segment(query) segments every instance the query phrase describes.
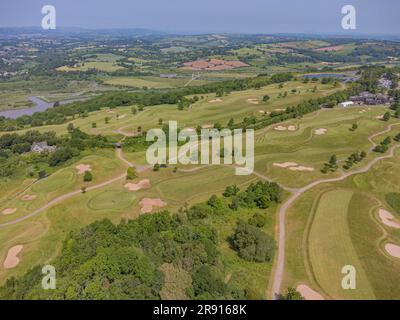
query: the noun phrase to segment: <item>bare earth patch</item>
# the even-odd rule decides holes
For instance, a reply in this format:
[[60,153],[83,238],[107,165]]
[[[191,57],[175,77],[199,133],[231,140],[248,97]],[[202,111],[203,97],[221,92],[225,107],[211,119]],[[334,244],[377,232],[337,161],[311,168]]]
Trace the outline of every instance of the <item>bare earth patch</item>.
[[326,134],[327,130],[328,129],[322,128],[318,128],[320,129],[316,129],[315,132],[316,135],[322,135]]
[[252,104],[259,104],[259,99],[247,99],[247,103],[248,102]]
[[311,172],[315,170],[313,169],[315,168],[302,166],[299,166],[295,167],[289,167],[289,170],[296,171],[307,171]]
[[286,162],[282,163],[273,163],[274,166],[291,170],[292,171],[314,171],[314,168],[310,167],[302,166],[295,162]]
[[273,163],[274,166],[284,168],[293,167],[298,166],[298,163],[294,162],[286,162],[282,163]]
[[306,285],[302,284],[303,285],[299,285],[296,289],[304,298],[306,300],[325,300],[323,296]]
[[125,184],[125,188],[126,188],[130,191],[137,191],[143,189],[147,189],[151,187],[150,180],[148,179],[144,179],[135,184],[136,183],[129,183]]
[[152,212],[154,206],[155,207],[163,207],[167,205],[167,203],[158,198],[153,199],[149,198],[143,198],[139,203],[139,204],[141,208],[141,213],[148,213]]
[[392,256],[398,258],[400,258],[400,246],[393,244],[388,243],[388,244],[385,245],[385,250]]
[[4,215],[9,215],[15,213],[17,210],[17,208],[7,208],[3,210],[2,213]]
[[398,229],[400,229],[400,223],[396,222],[394,216],[389,212],[383,209],[379,209],[379,216],[383,224],[384,224],[387,226],[392,227]]
[[87,171],[92,171],[91,165],[81,164],[74,167],[78,170],[78,174],[83,174]]
[[20,261],[17,255],[22,251],[23,247],[22,245],[18,245],[9,249],[8,252],[7,256],[3,264],[4,268],[6,269],[10,269],[16,267],[19,263]]
[[279,131],[296,131],[297,127],[296,129],[296,126],[292,125],[286,126],[282,126],[280,125],[276,127],[275,126],[274,130]]
[[21,199],[21,200],[26,201],[31,201],[33,200],[38,196],[34,195],[24,195]]
[[216,99],[214,99],[207,102],[211,103],[216,103],[224,101],[223,100],[218,98]]

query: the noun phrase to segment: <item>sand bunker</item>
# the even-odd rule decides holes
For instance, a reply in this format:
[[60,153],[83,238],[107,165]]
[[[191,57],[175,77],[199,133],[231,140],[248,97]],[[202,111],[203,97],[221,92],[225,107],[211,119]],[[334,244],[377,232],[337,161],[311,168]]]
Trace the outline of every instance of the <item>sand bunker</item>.
[[281,112],[282,111],[286,111],[286,109],[278,108],[279,109],[275,109],[275,111]]
[[4,215],[9,215],[14,213],[18,210],[15,208],[7,208],[3,210],[2,213]]
[[379,212],[379,216],[383,224],[384,224],[387,226],[392,227],[398,229],[400,229],[400,223],[396,222],[394,216],[389,212],[383,209],[380,209]]
[[287,169],[294,171],[307,171],[311,172],[315,170],[313,169],[315,168],[302,166],[299,166],[295,167],[290,167]]
[[77,165],[76,168],[78,170],[78,174],[82,174],[86,172],[87,171],[92,171],[91,166],[92,165],[81,164],[79,165]]
[[294,162],[286,162],[282,163],[273,163],[273,165],[278,167],[285,168],[298,166],[298,163]]
[[303,285],[299,285],[296,289],[304,298],[306,300],[325,300],[323,296],[306,285],[302,284]]
[[159,207],[163,207],[167,205],[167,203],[158,198],[156,199],[147,198],[143,198],[139,203],[139,204],[141,208],[141,213],[148,213],[152,212],[153,208],[153,206]]
[[206,124],[201,127],[204,129],[209,129],[214,128],[214,125],[210,124]]
[[118,119],[122,119],[126,117],[126,115],[122,115],[118,117]]
[[207,102],[211,103],[216,103],[221,102],[224,100],[217,98],[219,99],[214,99]]
[[327,130],[328,129],[322,128],[318,128],[320,129],[316,129],[315,132],[316,135],[322,135],[326,134]]
[[280,125],[276,127],[275,126],[274,130],[279,131],[295,131],[297,129],[296,126],[292,125],[290,125],[286,127],[287,126],[282,126]]
[[392,256],[398,258],[400,258],[400,246],[393,244],[388,243],[388,244],[385,245],[385,250]]
[[383,120],[384,116],[385,115],[381,115],[374,117],[379,120]]
[[252,104],[259,104],[259,99],[247,99],[247,103],[248,102]]
[[274,166],[287,169],[294,171],[314,171],[314,168],[310,167],[302,166],[295,162],[286,162],[282,163],[273,163]]
[[151,187],[150,180],[148,179],[144,179],[135,184],[136,183],[129,183],[125,184],[125,188],[126,188],[130,191],[137,191],[143,189],[147,189]]
[[21,199],[21,200],[26,201],[31,201],[33,200],[38,196],[34,195],[24,195]]
[[10,269],[16,267],[19,263],[20,261],[17,255],[22,251],[23,247],[22,245],[18,245],[9,249],[8,252],[7,256],[3,264],[4,268],[6,269]]
[[196,129],[194,128],[185,128],[181,131],[190,132],[196,132]]

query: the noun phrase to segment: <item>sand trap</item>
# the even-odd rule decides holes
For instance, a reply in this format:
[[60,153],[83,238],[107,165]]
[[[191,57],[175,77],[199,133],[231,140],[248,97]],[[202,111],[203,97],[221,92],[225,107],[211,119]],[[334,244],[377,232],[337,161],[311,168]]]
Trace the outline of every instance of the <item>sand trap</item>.
[[282,111],[286,111],[286,109],[285,109],[277,108],[279,109],[275,109],[275,111],[281,112]]
[[214,128],[214,125],[210,124],[206,124],[201,127],[204,129],[209,129]]
[[280,125],[276,127],[275,126],[274,130],[279,131],[295,131],[297,129],[296,126],[292,125],[290,125],[286,127],[287,126],[282,126]]
[[196,132],[196,129],[194,128],[185,128],[181,131],[190,132]]
[[109,110],[106,112],[111,114],[115,113],[115,111]]
[[379,212],[379,216],[383,224],[384,224],[387,226],[392,227],[398,229],[400,229],[400,223],[396,222],[394,216],[389,212],[383,209],[380,209]]
[[81,164],[79,165],[77,165],[76,168],[78,170],[78,174],[82,174],[86,172],[87,171],[92,171],[91,165]]
[[17,255],[22,251],[23,247],[22,245],[18,245],[9,249],[8,252],[7,256],[3,264],[4,268],[6,269],[10,269],[16,267],[19,263],[20,261]]
[[18,210],[15,208],[7,208],[3,210],[2,213],[4,215],[9,215],[14,213]]
[[224,100],[217,98],[219,99],[214,99],[207,102],[211,103],[216,103],[221,102]]
[[287,169],[294,171],[314,171],[314,168],[310,167],[302,166],[295,162],[286,162],[282,163],[273,163],[274,166]]
[[294,162],[286,162],[282,163],[273,163],[274,166],[284,168],[293,167],[298,166],[298,163]]
[[311,172],[314,171],[314,168],[310,167],[301,166],[298,166],[294,167],[290,167],[287,169],[294,171],[307,171]]
[[398,258],[400,258],[400,246],[393,244],[388,243],[388,244],[385,245],[385,250],[392,256]]
[[130,191],[137,191],[143,189],[147,189],[151,187],[150,180],[148,179],[144,179],[135,184],[136,183],[129,183],[125,184],[125,188],[126,188]]
[[126,117],[126,115],[122,115],[118,117],[118,119],[122,119]]
[[323,296],[306,285],[302,285],[304,284],[300,285],[295,289],[304,297],[305,300],[325,300]]
[[384,117],[384,115],[382,115],[374,117],[379,120],[382,120]]
[[328,129],[322,128],[318,128],[320,129],[316,129],[315,132],[316,135],[322,135],[326,134],[327,130]]
[[21,199],[21,200],[26,201],[31,201],[33,200],[38,196],[34,195],[24,195]]
[[259,99],[247,99],[247,103],[248,102],[252,104],[259,104]]
[[139,203],[139,204],[141,208],[141,213],[149,213],[153,210],[153,206],[159,207],[163,207],[167,205],[167,203],[157,198],[158,199],[143,198]]

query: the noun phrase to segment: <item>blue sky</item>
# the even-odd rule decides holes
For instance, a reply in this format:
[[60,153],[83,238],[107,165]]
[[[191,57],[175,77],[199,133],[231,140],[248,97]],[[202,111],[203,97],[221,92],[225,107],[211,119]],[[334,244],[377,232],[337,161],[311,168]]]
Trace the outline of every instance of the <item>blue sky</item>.
[[365,34],[400,34],[400,0],[247,0],[70,0],[0,0],[0,27],[11,26],[40,26],[42,16],[41,11],[42,6],[48,4],[54,5],[57,11],[57,25],[66,27],[107,28],[146,28],[168,32],[186,32],[190,33],[223,32],[258,33],[341,33],[341,9],[343,5],[352,4],[357,8],[357,28],[356,33]]

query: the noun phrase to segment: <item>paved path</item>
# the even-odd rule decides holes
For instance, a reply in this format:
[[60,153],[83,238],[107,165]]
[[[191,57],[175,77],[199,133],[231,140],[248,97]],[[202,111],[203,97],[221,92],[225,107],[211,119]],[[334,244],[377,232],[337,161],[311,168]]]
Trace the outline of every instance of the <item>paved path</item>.
[[[294,202],[298,198],[304,193],[309,190],[320,184],[325,183],[341,181],[351,176],[367,172],[377,163],[380,161],[394,156],[395,150],[400,147],[398,143],[390,149],[389,154],[375,158],[366,166],[357,170],[350,172],[342,172],[342,176],[334,178],[317,180],[301,188],[293,190],[292,194],[286,202],[280,207],[279,214],[279,226],[278,249],[278,256],[273,279],[273,283],[271,292],[272,296],[271,299],[278,299],[280,293],[284,270],[285,258],[285,239],[286,211]],[[370,154],[376,145],[376,144],[372,139],[378,136],[389,132],[392,130],[393,126],[400,125],[400,122],[389,126],[385,130],[372,135],[367,139],[373,144],[369,151]]]

